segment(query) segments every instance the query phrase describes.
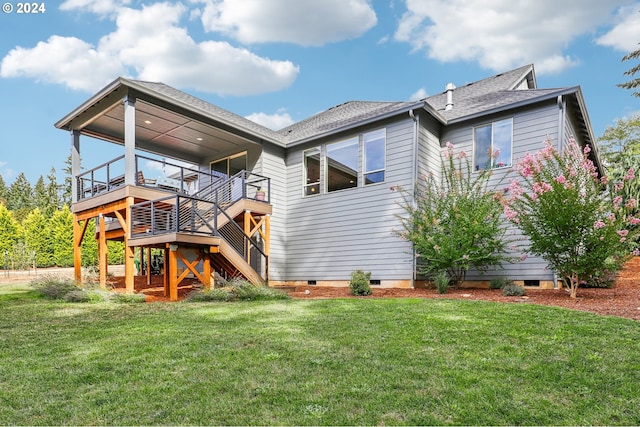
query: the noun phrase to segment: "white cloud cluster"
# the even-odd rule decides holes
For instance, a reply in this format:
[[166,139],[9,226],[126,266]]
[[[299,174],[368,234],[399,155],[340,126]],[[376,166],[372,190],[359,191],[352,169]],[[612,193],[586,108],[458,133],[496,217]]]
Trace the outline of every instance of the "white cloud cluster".
[[616,15],[616,25],[608,32],[596,40],[599,45],[610,47],[620,51],[628,53],[640,48],[640,1],[631,5],[620,7]]
[[377,21],[376,13],[367,0],[330,0],[312,1],[290,0],[199,0],[205,5],[202,15],[202,21],[206,30],[222,33],[234,39],[247,44],[273,42],[283,42],[306,46],[318,46],[328,43],[358,37],[376,25]]
[[246,118],[273,130],[277,130],[282,129],[294,123],[294,121],[288,113],[284,110],[280,110],[274,114],[258,113],[254,113],[250,115],[246,116]]
[[611,10],[629,1],[617,0],[523,0],[516,2],[509,0],[476,0],[472,2],[465,0],[406,0],[407,11],[400,20],[395,36],[396,40],[410,43],[415,51],[425,51],[429,57],[443,62],[462,61],[478,62],[482,67],[497,71],[501,71],[534,62],[539,73],[551,73],[561,71],[576,64],[578,59],[565,55],[563,51],[570,42],[579,36],[593,31],[597,26],[607,23]]
[[102,37],[96,46],[75,37],[53,36],[31,48],[18,47],[10,51],[0,63],[0,77],[26,77],[41,81],[62,84],[74,89],[94,91],[120,75],[154,81],[161,81],[170,85],[224,95],[248,95],[280,90],[290,85],[299,74],[299,67],[288,61],[280,61],[262,57],[224,42],[210,40],[197,43],[179,23],[187,8],[179,3],[159,2],[137,9],[123,6],[127,1],[103,0],[68,0],[62,4],[67,10],[80,9],[115,17],[116,30]]

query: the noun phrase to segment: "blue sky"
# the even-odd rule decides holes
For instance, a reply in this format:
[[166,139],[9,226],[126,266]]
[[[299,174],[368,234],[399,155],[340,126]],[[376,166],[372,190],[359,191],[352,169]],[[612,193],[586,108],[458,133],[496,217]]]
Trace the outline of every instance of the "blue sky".
[[[276,130],[348,100],[413,100],[442,92],[448,82],[461,85],[533,62],[540,88],[582,86],[595,136],[600,136],[616,119],[640,112],[640,99],[615,86],[628,78],[622,74],[636,63],[620,61],[625,54],[637,48],[640,41],[640,1],[598,0],[351,0],[163,0],[63,0],[43,2],[43,13],[17,14],[18,2],[3,0],[0,26],[0,174],[9,186],[22,171],[32,183],[55,167],[60,177],[70,148],[70,136],[52,125],[118,76],[163,82]],[[83,166],[90,168],[121,154],[121,149],[106,143],[83,143]]]

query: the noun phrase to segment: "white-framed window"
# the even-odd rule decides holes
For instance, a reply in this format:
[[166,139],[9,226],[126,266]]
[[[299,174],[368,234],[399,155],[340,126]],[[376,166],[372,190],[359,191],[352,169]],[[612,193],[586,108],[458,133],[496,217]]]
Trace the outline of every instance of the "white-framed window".
[[315,147],[304,151],[304,195],[306,196],[318,194],[320,193],[320,169],[321,147]]
[[350,139],[326,145],[326,184],[327,192],[331,192],[356,187],[358,186],[359,140],[358,136]]
[[477,171],[496,168],[507,167],[512,165],[513,124],[513,119],[509,118],[484,125],[478,126],[474,128],[474,169]]
[[374,131],[363,134],[363,169],[364,185],[379,183],[384,182],[385,178],[386,154],[386,128]]

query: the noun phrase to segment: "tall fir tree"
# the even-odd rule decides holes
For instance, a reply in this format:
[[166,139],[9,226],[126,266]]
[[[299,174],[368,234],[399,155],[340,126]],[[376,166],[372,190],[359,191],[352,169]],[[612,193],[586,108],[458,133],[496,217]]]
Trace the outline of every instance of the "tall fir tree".
[[26,217],[28,213],[34,206],[34,199],[32,186],[27,179],[25,173],[20,173],[14,182],[9,186],[7,201],[7,208],[12,211],[13,211],[19,221]]
[[14,247],[20,238],[20,227],[12,212],[8,210],[4,204],[0,204],[0,264],[5,268],[11,268],[11,263]]

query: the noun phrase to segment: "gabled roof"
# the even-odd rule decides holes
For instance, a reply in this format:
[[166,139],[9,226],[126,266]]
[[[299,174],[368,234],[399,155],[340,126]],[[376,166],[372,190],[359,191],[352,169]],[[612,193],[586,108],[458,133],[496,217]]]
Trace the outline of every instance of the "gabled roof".
[[313,139],[338,132],[345,129],[375,121],[381,120],[386,117],[393,116],[413,108],[418,108],[422,107],[422,102],[384,102],[350,101],[336,106],[282,129],[278,132],[290,144],[303,142],[309,139]]

